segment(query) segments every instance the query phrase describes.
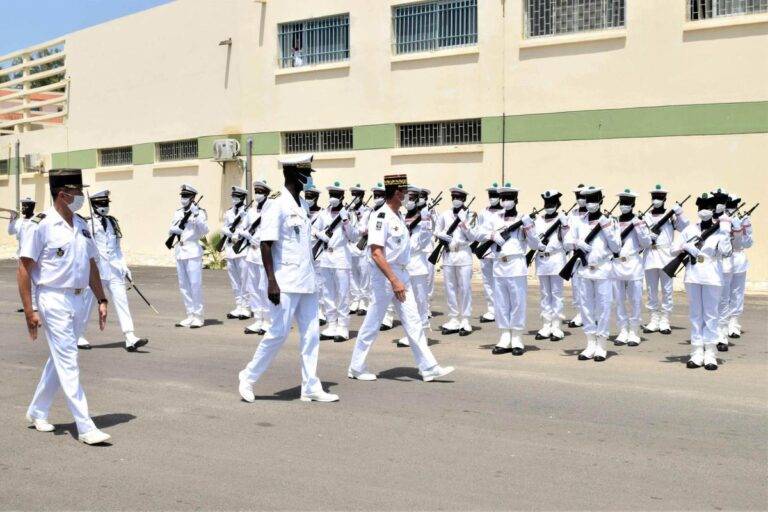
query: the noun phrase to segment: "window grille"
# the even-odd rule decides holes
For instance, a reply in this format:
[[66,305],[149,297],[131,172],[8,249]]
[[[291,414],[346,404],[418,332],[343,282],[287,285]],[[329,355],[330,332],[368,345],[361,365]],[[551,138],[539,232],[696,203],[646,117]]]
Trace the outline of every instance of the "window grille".
[[720,17],[764,13],[768,12],[768,0],[688,0],[688,10],[689,20],[695,21]]
[[198,159],[198,143],[197,139],[189,139],[185,140],[159,143],[157,145],[157,157],[158,161],[168,161],[190,159]]
[[132,164],[132,146],[124,146],[126,147],[121,147],[102,149],[99,152],[100,166],[104,167],[107,166],[128,165]]
[[288,132],[283,133],[283,144],[285,153],[316,152],[350,150],[353,148],[353,133],[352,128]]
[[286,23],[278,25],[278,45],[280,49],[280,68],[296,67],[348,60],[350,55],[349,40],[349,14],[345,14],[336,16]]
[[8,174],[9,172],[9,161],[7,160],[0,160],[0,174]]
[[400,125],[398,129],[400,147],[416,147],[450,145],[481,143],[481,119],[464,120],[447,121],[424,123],[412,123]]
[[620,28],[625,26],[625,0],[526,0],[526,13],[525,34],[526,38],[557,35],[587,31]]
[[442,0],[402,6],[393,7],[393,30],[394,34],[393,53],[399,54],[428,51],[452,47],[473,45],[477,44],[478,29],[477,24],[477,0]]

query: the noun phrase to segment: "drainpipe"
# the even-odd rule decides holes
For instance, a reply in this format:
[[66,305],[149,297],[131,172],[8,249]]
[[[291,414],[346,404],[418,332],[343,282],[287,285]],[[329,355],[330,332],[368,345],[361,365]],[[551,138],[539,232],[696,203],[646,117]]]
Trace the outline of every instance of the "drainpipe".
[[253,190],[252,183],[252,164],[253,142],[253,138],[249,137],[247,140],[247,145],[246,168],[245,177],[248,202],[252,201]]
[[21,173],[20,141],[17,139],[15,143],[15,154],[16,166],[15,189],[15,198],[16,200],[15,205],[15,209],[20,212],[20,195]]

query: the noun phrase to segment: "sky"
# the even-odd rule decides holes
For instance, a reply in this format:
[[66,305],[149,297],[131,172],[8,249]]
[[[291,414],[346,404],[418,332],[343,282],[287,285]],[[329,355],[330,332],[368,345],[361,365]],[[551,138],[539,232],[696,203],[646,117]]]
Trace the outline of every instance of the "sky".
[[39,43],[91,26],[166,3],[172,0],[0,0],[0,10],[3,14],[0,18],[0,56]]

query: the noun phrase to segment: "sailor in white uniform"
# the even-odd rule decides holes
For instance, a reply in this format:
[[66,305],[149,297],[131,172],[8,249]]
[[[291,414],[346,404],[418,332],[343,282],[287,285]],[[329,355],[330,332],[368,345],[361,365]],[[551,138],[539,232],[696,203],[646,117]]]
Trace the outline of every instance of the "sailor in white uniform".
[[428,346],[409,276],[407,266],[411,258],[411,246],[408,228],[399,213],[407,190],[407,175],[391,175],[384,178],[386,193],[386,204],[370,218],[368,230],[368,243],[374,265],[371,278],[373,294],[370,308],[360,329],[348,370],[348,378],[367,381],[377,380],[377,376],[369,370],[366,364],[367,355],[378,335],[380,324],[388,306],[393,303],[407,335],[409,344],[423,380],[427,382],[446,376],[453,371],[454,367],[440,367]]
[[[311,225],[314,226],[323,210],[319,204],[320,191],[310,182],[305,185],[304,192],[304,197],[308,207],[308,212]],[[322,294],[324,287],[323,277],[319,267],[319,262],[313,259],[312,262],[315,273],[317,291],[319,300]],[[321,299],[319,305],[318,315],[319,325],[323,326],[327,324],[326,317],[324,311],[324,305]],[[318,240],[312,237],[312,243],[313,247]]]
[[[731,291],[733,276],[734,264],[733,252],[723,255],[722,260],[722,285],[720,299],[718,309],[718,341],[716,346],[718,351],[725,352],[729,350],[729,339],[728,332],[730,313],[730,305]],[[715,206],[713,217],[714,222],[719,222],[719,218],[724,215],[730,217],[726,212],[727,206],[731,199],[730,195],[720,188],[710,194],[714,199]],[[739,219],[731,219],[731,231],[730,235],[731,247],[733,247],[734,241],[733,227],[734,223],[740,227],[740,223]]]
[[[363,295],[363,267],[364,261],[362,257],[365,252],[357,247],[357,242],[348,244],[351,256],[350,303],[350,315],[357,314],[361,304],[365,305],[366,299]],[[359,183],[349,189],[353,204],[350,209],[350,215],[354,216],[354,222],[356,226],[361,227],[362,219],[368,217],[367,213],[371,209],[364,204],[364,199],[365,190]]]
[[286,184],[282,190],[271,195],[262,214],[260,241],[264,266],[268,281],[269,315],[272,319],[272,323],[247,366],[239,374],[239,394],[246,402],[255,402],[253,386],[268,367],[286,340],[295,319],[298,326],[302,381],[300,400],[308,402],[312,401],[327,402],[338,401],[339,397],[323,390],[317,371],[319,347],[318,299],[315,272],[312,262],[311,227],[307,204],[300,194],[313,171],[311,167],[312,155],[297,155],[281,160]]
[[183,184],[180,193],[181,208],[177,209],[174,213],[169,230],[169,235],[177,237],[174,248],[179,286],[187,316],[175,325],[179,327],[200,328],[204,325],[202,289],[202,270],[203,248],[199,240],[208,233],[207,215],[204,209],[199,208],[194,202],[198,190],[190,185]]
[[[731,253],[731,221],[727,215],[720,216],[719,220],[713,219],[715,204],[714,198],[708,194],[704,194],[695,200],[698,209],[699,223],[687,225],[682,233],[682,240],[676,243],[672,250],[672,255],[676,256],[684,251],[689,255],[685,268],[685,284],[688,297],[691,328],[691,345],[692,351],[687,366],[692,369],[704,366],[708,370],[716,370],[718,366],[716,345],[718,341],[718,309],[723,280],[722,259]],[[704,238],[705,233],[709,234]]]
[[[480,318],[481,324],[495,321],[494,295],[494,284],[493,259],[495,256],[495,251],[489,251],[481,260],[481,269],[484,293],[487,308]],[[479,213],[475,233],[478,234],[483,231],[487,231],[486,227],[492,216],[498,217],[504,215],[504,211],[500,204],[498,183],[494,183],[486,189],[488,196],[489,206]]]
[[[429,270],[427,282],[428,292],[428,318],[432,318],[432,311],[431,306],[434,293],[435,273],[435,266],[428,261],[427,264]],[[431,194],[431,190],[427,188],[421,187],[418,204],[419,208],[426,208],[429,204],[429,198]],[[431,239],[430,243],[423,248],[427,259],[435,247]],[[432,211],[433,221],[432,227],[434,231],[434,214]]]
[[[582,222],[587,217],[586,200],[582,194],[585,188],[585,184],[579,184],[573,191],[576,202],[576,207],[572,210],[568,216],[568,220],[566,228],[566,233],[571,226],[575,226],[578,222]],[[569,321],[568,326],[572,328],[582,327],[583,324],[581,312],[581,302],[580,291],[581,293],[580,277],[575,271],[571,279],[572,302],[575,312],[574,317]]]
[[[98,299],[100,329],[104,329],[107,317],[107,303],[99,274],[97,249],[86,221],[75,214],[84,204],[82,176],[80,169],[53,169],[48,172],[53,206],[35,217],[33,226],[24,232],[21,239],[20,262],[17,278],[28,329],[32,341],[36,340],[39,327],[43,328],[51,351],[26,416],[27,420],[37,431],[50,432],[56,428],[47,420],[54,399],[59,390],[63,392],[67,405],[75,420],[79,440],[89,445],[105,443],[111,437],[97,428],[90,416],[86,397],[80,382],[78,359],[76,324],[87,312],[83,299],[83,290],[89,286]],[[31,282],[36,282],[39,313],[32,310]]]
[[[581,293],[580,297],[584,332],[587,340],[587,348],[578,355],[579,360],[593,359],[600,363],[607,358],[606,346],[610,328],[611,306],[613,295],[613,289],[611,277],[611,261],[613,254],[620,251],[619,237],[613,220],[600,212],[603,196],[601,189],[591,186],[582,191],[586,200],[587,216],[584,221],[574,223],[570,225],[566,240],[566,246],[575,250],[580,250],[585,254],[586,264],[579,265],[576,270],[580,279]],[[598,229],[597,236],[590,242],[586,239],[594,229]]]
[[622,345],[637,346],[641,343],[640,332],[644,269],[643,264],[643,252],[649,248],[652,242],[648,228],[644,221],[633,212],[637,195],[629,189],[625,189],[622,193],[618,193],[620,214],[618,218],[618,229],[621,236],[621,250],[615,255],[612,264],[612,277],[614,289],[614,299],[616,303],[617,321],[619,332],[614,342],[615,345]]
[[735,218],[735,211],[741,199],[737,197],[730,200],[727,206],[727,214],[731,217],[732,227],[733,268],[730,293],[727,330],[729,338],[741,338],[740,316],[743,314],[746,276],[749,265],[746,250],[753,246],[753,230],[750,217],[747,213],[742,219]]
[[[31,228],[36,202],[32,199],[28,197],[21,200],[21,216],[15,211],[10,212],[9,224],[7,230],[8,234],[15,237],[20,249],[20,241],[25,231]],[[37,311],[35,286],[32,282],[32,306],[34,311]],[[23,312],[23,306],[16,311]],[[19,253],[19,249],[17,249],[16,256],[18,257]]]
[[246,252],[237,253],[232,249],[238,240],[237,232],[242,224],[249,208],[245,203],[247,196],[247,190],[235,185],[231,189],[231,198],[232,206],[225,212],[221,232],[225,240],[224,247],[224,257],[226,261],[226,266],[235,301],[235,308],[227,313],[227,318],[244,320],[251,317],[251,312],[248,304],[246,287],[247,273]]
[[244,329],[245,334],[254,334],[263,335],[269,327],[270,320],[268,315],[269,307],[267,295],[267,281],[262,259],[260,245],[261,223],[261,217],[271,189],[267,184],[265,179],[258,179],[253,182],[253,203],[247,212],[245,219],[238,228],[237,236],[241,241],[239,246],[234,246],[245,254],[246,276],[245,288],[247,301],[254,321]]

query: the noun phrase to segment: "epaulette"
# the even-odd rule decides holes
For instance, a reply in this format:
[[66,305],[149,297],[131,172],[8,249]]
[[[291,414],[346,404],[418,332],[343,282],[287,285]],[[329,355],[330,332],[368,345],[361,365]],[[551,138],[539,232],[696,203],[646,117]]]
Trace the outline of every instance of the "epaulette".
[[46,218],[46,214],[41,212],[42,213],[38,213],[32,220],[33,223],[38,224],[44,219]]
[[122,233],[118,222],[116,218],[112,216],[108,216],[108,218],[113,227],[113,229],[117,238],[122,238]]
[[386,214],[384,211],[378,213],[377,218],[381,218],[381,219],[385,218]]
[[274,199],[278,198],[281,194],[281,191],[277,191],[272,194],[268,196],[268,199]]
[[84,217],[84,216],[77,213],[75,215],[81,219],[86,222],[90,221],[90,217]]

